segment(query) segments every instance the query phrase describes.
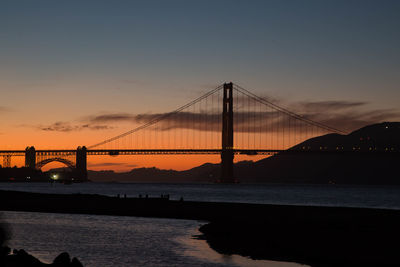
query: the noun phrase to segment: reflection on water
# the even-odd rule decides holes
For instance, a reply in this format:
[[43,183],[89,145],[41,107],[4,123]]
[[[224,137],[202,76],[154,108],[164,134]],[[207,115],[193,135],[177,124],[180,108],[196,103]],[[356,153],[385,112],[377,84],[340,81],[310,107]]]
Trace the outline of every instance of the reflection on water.
[[252,266],[283,267],[302,266],[298,264],[267,261],[256,261],[240,256],[228,256],[219,254],[208,247],[207,243],[203,240],[194,239],[193,235],[199,235],[198,227],[203,223],[195,221],[184,220],[107,216],[18,212],[4,212],[4,219],[10,224],[13,234],[9,246],[18,249],[22,248],[45,262],[49,263],[60,253],[66,251],[73,257],[77,257],[86,266],[166,266],[207,266],[211,267]]
[[[209,247],[206,242],[197,242],[200,240],[193,238],[189,239],[186,237],[177,238],[178,242],[186,245],[185,254],[189,256],[207,261],[217,262],[225,264],[229,266],[257,267],[297,267],[301,266],[305,267],[308,265],[302,265],[297,263],[285,262],[270,261],[264,260],[252,260],[248,258],[237,255],[222,255],[211,249]],[[199,232],[194,230],[191,234],[196,234]]]

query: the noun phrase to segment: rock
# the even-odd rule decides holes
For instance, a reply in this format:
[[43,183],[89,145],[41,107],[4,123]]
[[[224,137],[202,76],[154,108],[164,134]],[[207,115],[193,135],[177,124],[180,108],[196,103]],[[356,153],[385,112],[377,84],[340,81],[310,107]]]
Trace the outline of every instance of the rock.
[[0,267],[44,267],[48,266],[55,267],[83,267],[82,263],[76,258],[70,259],[70,255],[66,252],[62,253],[55,258],[52,264],[47,264],[43,263],[39,260],[22,249],[18,250],[14,249],[12,254],[10,254],[11,250],[9,247],[0,247]]
[[82,263],[76,258],[74,257],[71,262],[71,263],[70,267],[83,267]]
[[55,258],[53,262],[53,266],[70,266],[71,262],[71,260],[69,254],[67,252],[63,252]]
[[17,256],[25,257],[29,255],[24,249],[19,249],[21,250],[14,250],[14,254],[19,255]]
[[5,266],[20,267],[40,267],[44,266],[44,264],[34,257],[26,252],[26,251],[22,249],[20,250],[15,250],[14,248],[13,254],[6,256],[5,261]]
[[10,254],[11,253],[11,249],[7,246],[3,246],[5,247],[1,247],[0,250],[0,257],[4,257]]

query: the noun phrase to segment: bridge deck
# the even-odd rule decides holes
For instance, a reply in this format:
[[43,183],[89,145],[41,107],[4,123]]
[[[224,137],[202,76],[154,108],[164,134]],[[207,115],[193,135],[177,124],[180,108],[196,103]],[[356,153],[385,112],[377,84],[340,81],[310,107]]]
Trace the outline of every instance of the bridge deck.
[[[86,151],[88,155],[108,155],[112,156],[123,155],[158,155],[156,154],[165,155],[186,155],[193,154],[191,155],[208,154],[220,154],[222,150],[220,149],[92,149]],[[278,153],[293,154],[301,153],[336,154],[347,154],[351,153],[366,154],[383,154],[400,155],[400,152],[391,150],[340,150],[318,149],[291,149],[287,150],[273,149],[233,149],[234,154],[251,155],[273,155]],[[36,150],[36,155],[49,156],[71,156],[76,154],[76,150],[64,149],[59,150]],[[0,150],[0,156],[25,156],[25,150]]]

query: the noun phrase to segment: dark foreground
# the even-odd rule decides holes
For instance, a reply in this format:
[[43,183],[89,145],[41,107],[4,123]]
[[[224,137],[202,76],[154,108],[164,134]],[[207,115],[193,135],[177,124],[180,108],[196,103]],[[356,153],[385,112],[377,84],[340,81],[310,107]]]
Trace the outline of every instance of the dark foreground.
[[23,249],[19,250],[15,250],[11,253],[10,249],[7,247],[2,247],[0,257],[0,266],[5,267],[83,267],[83,266],[78,259],[74,258],[71,261],[69,254],[65,252],[61,254],[54,259],[53,263],[49,264],[43,263],[36,258],[24,251]]
[[203,220],[210,222],[200,228],[203,236],[212,248],[221,253],[228,254],[237,254],[257,259],[261,259],[291,261],[308,264],[312,266],[400,266],[400,260],[398,256],[400,235],[400,211],[373,209],[271,205],[203,202],[173,201],[166,198],[121,198],[96,195],[85,195],[81,194],[69,195],[41,194],[24,192],[0,191],[0,210],[39,212],[92,214],[155,217]]

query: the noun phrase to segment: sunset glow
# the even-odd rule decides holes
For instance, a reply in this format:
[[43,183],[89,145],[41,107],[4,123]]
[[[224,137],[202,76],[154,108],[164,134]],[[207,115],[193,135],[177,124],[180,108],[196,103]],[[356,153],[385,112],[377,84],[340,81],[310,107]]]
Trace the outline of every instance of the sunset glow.
[[[272,7],[262,1],[257,1],[252,5],[242,4],[230,5],[227,13],[226,1],[213,2],[201,1],[190,7],[190,12],[177,12],[188,5],[172,1],[169,8],[158,2],[159,9],[148,3],[113,3],[112,8],[105,2],[97,3],[95,8],[89,3],[57,5],[47,2],[38,9],[32,4],[19,5],[11,2],[0,9],[0,24],[8,26],[1,29],[0,56],[0,149],[25,149],[28,145],[39,149],[75,149],[79,146],[89,146],[133,129],[161,115],[177,109],[225,82],[233,81],[254,93],[303,116],[347,132],[369,124],[400,119],[400,113],[397,108],[400,97],[398,49],[400,41],[397,31],[398,14],[391,9],[355,4],[329,4],[314,2],[312,6],[302,10],[297,2],[289,9],[277,2]],[[121,140],[119,147],[137,149],[142,147],[165,148],[221,148],[221,104],[210,98],[185,112],[194,119],[208,117],[208,124],[187,126],[178,125],[179,120],[169,120],[162,126]],[[235,122],[235,148],[288,148],[320,133],[303,133],[294,138],[286,132],[272,134],[276,125],[261,116],[253,123],[260,129],[248,129],[239,110],[247,102],[240,94],[234,96]],[[120,171],[143,166],[182,170],[208,162],[219,163],[219,156],[148,156],[89,157],[89,169],[111,169]],[[254,104],[253,114],[272,114],[270,109],[263,110]],[[24,160],[14,157],[11,164],[21,166]],[[358,29],[353,32],[371,32],[353,37],[350,29]],[[236,156],[235,161],[260,158]],[[333,17],[323,16],[327,11],[339,14]],[[206,105],[212,105],[213,110],[207,110]]]

